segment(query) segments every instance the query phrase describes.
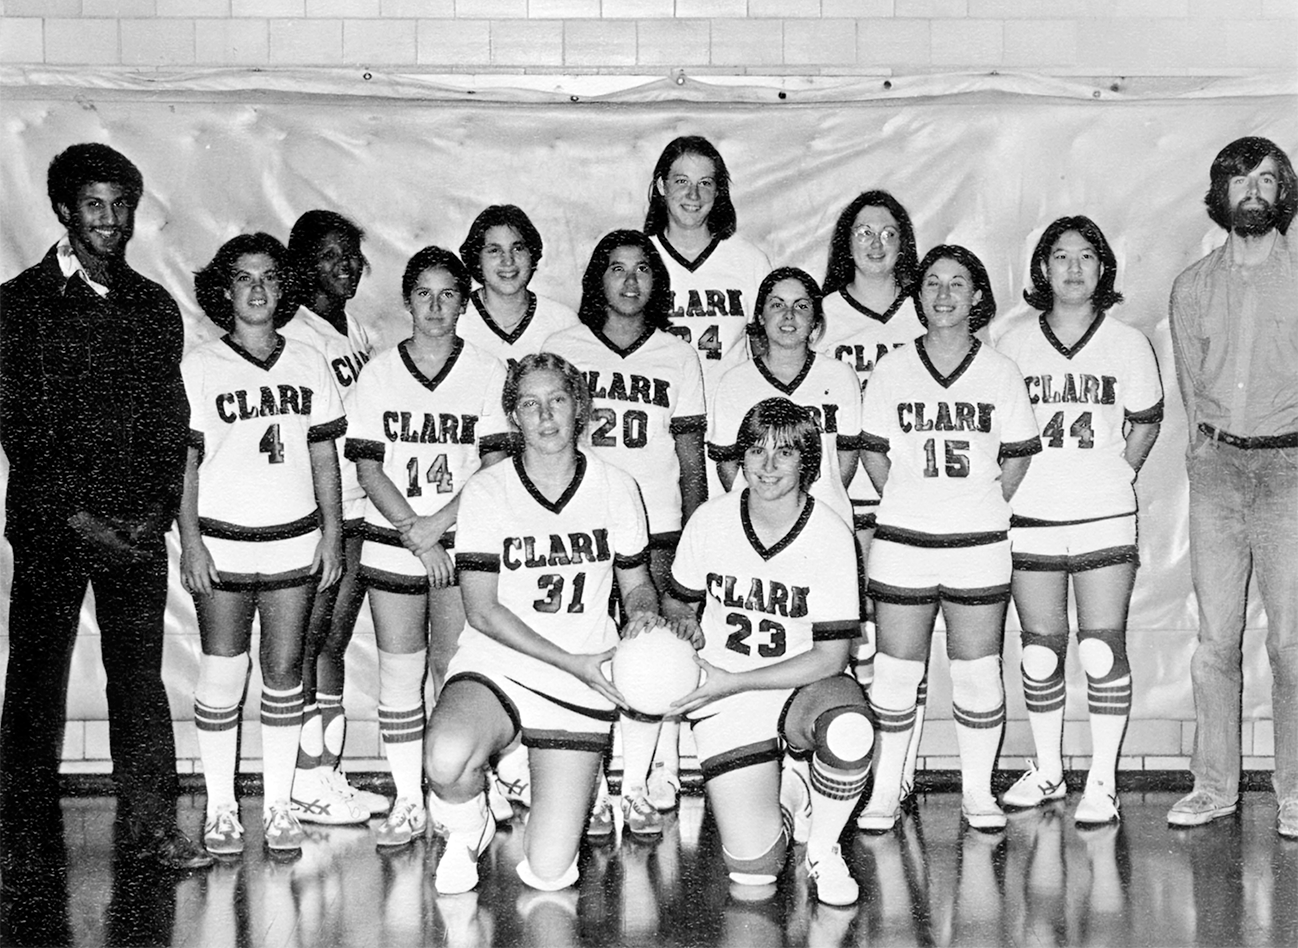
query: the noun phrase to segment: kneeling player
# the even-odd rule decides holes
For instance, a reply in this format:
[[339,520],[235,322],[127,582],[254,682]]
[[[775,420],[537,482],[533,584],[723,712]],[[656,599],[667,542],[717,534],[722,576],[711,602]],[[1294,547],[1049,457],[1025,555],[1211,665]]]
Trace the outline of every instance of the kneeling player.
[[438,893],[468,892],[478,881],[477,858],[489,843],[495,826],[484,793],[486,768],[521,737],[529,749],[532,801],[519,876],[535,889],[558,890],[577,881],[577,852],[621,697],[601,670],[619,637],[606,609],[615,573],[630,634],[659,623],[656,594],[648,576],[648,533],[639,492],[631,476],[576,446],[590,416],[590,393],[581,373],[559,355],[527,355],[508,371],[502,402],[505,413],[521,434],[522,450],[509,461],[478,472],[464,487],[459,506],[456,561],[468,624],[450,664],[444,692],[432,715],[426,737],[429,817],[449,836],[433,880]]
[[[707,679],[676,705],[691,723],[708,794],[733,882],[754,885],[773,883],[784,863],[789,831],[782,809],[805,814],[804,782],[790,779],[781,793],[781,744],[810,762],[810,820],[806,859],[820,902],[842,905],[856,901],[859,892],[836,842],[865,785],[874,737],[858,682],[844,673],[852,640],[860,630],[854,540],[845,522],[806,493],[820,471],[821,436],[810,413],[781,397],[758,402],[744,417],[736,439],[746,486],[700,506],[681,536],[665,610],[694,641]],[[696,618],[699,601],[704,603],[701,621]]]

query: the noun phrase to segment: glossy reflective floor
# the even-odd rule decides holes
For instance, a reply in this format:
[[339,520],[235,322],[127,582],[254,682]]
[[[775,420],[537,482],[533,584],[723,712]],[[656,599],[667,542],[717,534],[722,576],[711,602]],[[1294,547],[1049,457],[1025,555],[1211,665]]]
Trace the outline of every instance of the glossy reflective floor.
[[[1298,844],[1276,836],[1274,799],[1269,793],[1248,792],[1238,815],[1191,831],[1168,829],[1164,815],[1177,793],[1124,793],[1122,826],[1079,833],[1070,819],[1075,793],[1066,804],[1017,815],[1003,834],[987,835],[961,828],[958,794],[934,793],[923,797],[890,835],[844,837],[863,896],[850,910],[823,907],[808,899],[805,871],[790,866],[779,886],[759,901],[741,899],[727,885],[716,834],[700,797],[688,795],[659,843],[629,839],[583,849],[581,883],[568,893],[544,894],[523,888],[512,869],[521,856],[522,818],[497,833],[476,894],[437,898],[429,880],[441,843],[431,841],[385,857],[376,852],[369,828],[314,828],[300,859],[273,861],[260,846],[258,797],[243,800],[250,847],[242,858],[203,872],[177,876],[142,869],[114,851],[114,801],[103,797],[64,800],[67,870],[4,880],[4,942],[89,945],[266,946],[540,945],[544,946],[1019,945],[1298,945]],[[182,805],[182,823],[196,828],[201,813],[190,799]]]

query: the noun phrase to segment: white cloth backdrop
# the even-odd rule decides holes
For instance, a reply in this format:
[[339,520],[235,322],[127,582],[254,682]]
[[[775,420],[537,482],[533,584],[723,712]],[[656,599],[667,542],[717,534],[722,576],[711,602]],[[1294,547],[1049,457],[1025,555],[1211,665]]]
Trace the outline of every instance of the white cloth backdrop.
[[[71,142],[95,140],[112,144],[139,164],[147,186],[128,256],[134,268],[163,284],[181,304],[190,347],[217,333],[194,302],[192,276],[224,240],[242,231],[265,230],[285,239],[292,222],[307,208],[333,208],[357,220],[369,233],[364,249],[373,265],[352,307],[388,346],[408,329],[398,295],[401,270],[410,253],[431,242],[456,250],[474,216],[489,203],[517,203],[542,232],[546,248],[533,288],[576,306],[581,272],[594,241],[610,229],[642,225],[651,168],[663,145],[679,134],[704,134],[718,146],[731,170],[740,229],[779,265],[793,263],[823,278],[829,234],[841,209],[862,189],[886,187],[911,211],[922,251],[938,242],[962,242],[981,256],[992,275],[1001,321],[1031,317],[1021,298],[1028,256],[1043,227],[1060,215],[1086,213],[1098,222],[1115,247],[1125,302],[1114,315],[1151,336],[1161,364],[1168,403],[1163,433],[1139,481],[1142,559],[1130,621],[1137,719],[1193,720],[1187,666],[1197,620],[1188,569],[1184,416],[1175,384],[1166,311],[1173,276],[1223,239],[1201,206],[1212,156],[1241,134],[1261,134],[1298,153],[1298,93],[1288,80],[1221,80],[1141,93],[1032,77],[951,77],[817,83],[788,80],[727,86],[660,81],[632,87],[605,78],[440,83],[416,77],[367,81],[357,74],[216,72],[153,77],[0,69],[0,278],[8,279],[37,261],[61,233],[44,193],[49,158]],[[199,650],[193,608],[172,572],[165,669],[175,719],[189,719]],[[94,621],[88,608],[71,678],[70,719],[103,719],[105,708]],[[347,700],[353,715],[372,719],[376,692],[375,648],[366,610],[352,648]],[[1259,631],[1264,620],[1255,595],[1249,612],[1245,717],[1269,717],[1269,677]],[[6,660],[12,552],[0,552],[0,666]],[[1023,716],[1017,676],[1017,636],[1010,635],[1005,668],[1012,714]],[[1084,717],[1084,689],[1074,662],[1070,717]],[[934,705],[945,715],[944,689],[935,680]]]

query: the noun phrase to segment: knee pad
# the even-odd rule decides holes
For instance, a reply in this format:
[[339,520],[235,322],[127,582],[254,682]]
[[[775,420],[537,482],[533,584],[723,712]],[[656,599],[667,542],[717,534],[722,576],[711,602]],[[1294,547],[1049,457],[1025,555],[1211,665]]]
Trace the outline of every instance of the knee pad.
[[195,700],[211,708],[228,708],[239,704],[242,699],[250,668],[250,657],[247,652],[231,657],[203,654],[200,658],[200,671],[195,690]]
[[552,892],[568,888],[578,881],[579,875],[577,858],[575,856],[570,866],[557,878],[552,880],[544,880],[537,876],[530,866],[529,861],[525,855],[521,862],[517,864],[516,871],[521,881],[530,887],[541,891]]
[[1131,671],[1126,651],[1126,636],[1124,630],[1105,629],[1101,630],[1078,630],[1080,661],[1089,681],[1096,684],[1107,684],[1129,676]]
[[[1004,694],[1001,676],[1001,661],[999,656],[986,656],[975,660],[951,660],[950,665],[952,688],[953,714],[957,722],[976,727],[992,727],[1004,719]],[[997,715],[1000,721],[992,721],[988,715]]]
[[923,662],[902,659],[880,652],[875,655],[875,678],[870,690],[870,702],[872,706],[892,710],[910,709],[915,705],[919,686],[925,675],[925,666]]
[[748,859],[738,859],[722,846],[723,858],[727,867],[730,879],[737,883],[749,885],[762,885],[774,883],[783,867],[787,855],[788,841],[788,830],[782,826],[778,836],[767,850],[758,856]]
[[845,771],[857,771],[867,767],[874,744],[874,728],[860,707],[838,707],[822,713],[814,722],[815,754],[816,758],[831,767]]
[[1044,713],[1062,709],[1066,701],[1065,663],[1068,635],[1044,635],[1024,630],[1021,634],[1022,649],[1021,674],[1026,705],[1029,712]]
[[427,655],[425,651],[410,653],[394,653],[378,650],[379,678],[379,702],[381,706],[396,709],[423,707],[423,686],[427,665]]

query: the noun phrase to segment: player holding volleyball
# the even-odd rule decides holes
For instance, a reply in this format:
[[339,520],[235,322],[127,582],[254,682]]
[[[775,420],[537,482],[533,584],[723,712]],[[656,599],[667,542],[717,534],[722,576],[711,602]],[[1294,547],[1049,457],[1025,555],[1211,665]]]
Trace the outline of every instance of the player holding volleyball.
[[1032,253],[1030,273],[1032,288],[1023,295],[1042,315],[1009,330],[995,345],[1021,368],[1042,434],[1043,451],[1033,462],[1012,502],[1013,597],[1022,627],[1022,680],[1038,762],[1002,795],[1003,805],[1029,808],[1065,796],[1061,748],[1065,697],[1064,663],[1068,641],[1068,587],[1071,578],[1079,620],[1078,651],[1087,678],[1092,746],[1092,766],[1074,819],[1079,823],[1107,823],[1120,819],[1115,780],[1118,753],[1132,704],[1132,680],[1125,642],[1127,617],[1138,561],[1134,479],[1159,434],[1164,398],[1156,357],[1144,334],[1106,315],[1123,297],[1115,288],[1117,260],[1099,227],[1086,216],[1063,217],[1048,225]]
[[412,321],[412,336],[376,357],[360,380],[351,407],[352,434],[346,441],[347,456],[355,461],[367,498],[360,576],[369,593],[378,649],[380,734],[396,787],[396,803],[375,837],[379,846],[402,846],[423,835],[427,823],[422,790],[425,671],[431,661],[435,688],[440,686],[465,618],[451,554],[460,495],[465,482],[481,467],[503,457],[507,439],[500,404],[505,364],[457,336],[455,328],[469,301],[469,274],[459,259],[448,250],[429,245],[410,257],[402,277],[402,296]]
[[844,521],[807,492],[821,471],[822,434],[810,412],[782,397],[761,401],[745,414],[736,439],[746,486],[704,504],[686,526],[673,567],[671,592],[664,602],[664,613],[682,624],[677,633],[691,637],[707,678],[673,707],[690,721],[731,881],[743,885],[773,884],[783,865],[789,841],[784,812],[805,813],[804,801],[781,800],[782,747],[810,758],[810,822],[805,859],[820,901],[840,906],[856,902],[859,892],[836,842],[865,786],[874,736],[860,684],[844,672],[852,640],[860,630],[853,536]]
[[545,353],[523,357],[507,374],[502,401],[505,414],[521,435],[522,450],[509,461],[480,471],[461,492],[455,559],[468,623],[449,668],[447,682],[429,723],[426,739],[429,817],[448,834],[433,880],[438,893],[467,892],[477,884],[477,858],[490,842],[495,825],[484,794],[486,767],[520,737],[529,746],[532,798],[519,876],[535,889],[558,890],[577,881],[576,856],[621,697],[601,669],[619,638],[607,607],[615,575],[629,635],[658,624],[657,597],[648,572],[648,532],[637,485],[630,475],[577,446],[591,412],[586,378],[561,356]]
[[234,789],[240,711],[248,671],[252,619],[260,613],[261,722],[264,792],[263,822],[266,845],[273,850],[299,850],[305,834],[288,807],[303,711],[301,668],[303,642],[316,585],[335,584],[342,571],[340,486],[335,442],[348,425],[332,374],[317,349],[279,334],[275,326],[291,317],[292,277],[286,249],[267,233],[234,237],[195,278],[196,294],[205,313],[228,334],[194,349],[180,366],[191,409],[191,438],[178,525],[181,538],[181,584],[194,595],[202,647],[194,711],[208,800],[203,842],[214,855],[242,853],[244,842]]
[[869,594],[875,605],[879,641],[870,700],[880,729],[874,789],[857,825],[870,832],[890,831],[898,819],[904,763],[912,731],[918,685],[923,678],[938,607],[943,610],[951,669],[953,710],[962,766],[962,814],[973,828],[987,830],[1001,829],[1007,820],[991,794],[990,781],[1006,715],[1000,661],[1006,605],[1010,594],[1009,501],[1027,469],[1032,454],[1041,450],[1038,428],[1017,366],[972,335],[992,318],[996,308],[986,270],[975,255],[961,246],[941,245],[920,261],[917,300],[926,335],[880,359],[867,386],[864,407],[865,450],[863,462],[882,498],[870,558]]

